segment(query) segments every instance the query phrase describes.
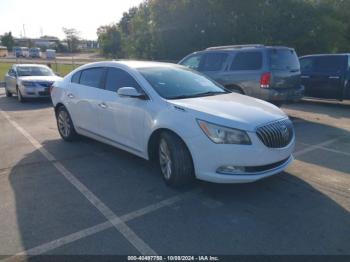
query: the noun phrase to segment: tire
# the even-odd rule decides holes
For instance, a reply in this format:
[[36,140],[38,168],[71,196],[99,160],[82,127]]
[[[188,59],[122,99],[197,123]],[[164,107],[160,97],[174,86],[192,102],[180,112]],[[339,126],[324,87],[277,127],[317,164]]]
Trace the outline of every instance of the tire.
[[9,91],[8,90],[5,85],[5,93],[6,97],[12,97],[12,93]]
[[70,116],[68,112],[64,106],[60,106],[57,110],[56,116],[57,126],[60,135],[65,141],[69,141],[70,142],[76,140],[78,136],[78,134],[77,134]]
[[160,171],[166,184],[173,187],[179,187],[191,184],[195,178],[193,165],[191,155],[183,141],[177,136],[168,132],[165,132],[160,135],[158,146],[158,156]]
[[17,88],[16,90],[17,94],[17,99],[20,103],[24,103],[25,101],[25,97],[24,99],[18,87]]

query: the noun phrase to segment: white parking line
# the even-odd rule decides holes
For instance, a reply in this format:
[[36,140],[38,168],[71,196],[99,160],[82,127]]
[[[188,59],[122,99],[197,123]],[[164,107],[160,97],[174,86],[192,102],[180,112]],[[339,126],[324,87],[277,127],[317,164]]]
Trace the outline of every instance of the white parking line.
[[[79,231],[44,244],[35,247],[18,253],[2,261],[9,262],[19,256],[23,256],[28,255],[30,256],[43,254],[55,249],[84,238],[95,234],[110,228],[114,225],[109,221],[107,221],[96,225]],[[125,223],[129,221],[150,213],[160,209],[167,206],[170,206],[179,201],[187,197],[196,192],[197,191],[189,191],[189,192],[176,196],[167,199],[132,212],[124,215],[120,217],[120,220]],[[118,221],[115,222],[118,223]]]
[[320,148],[331,144],[342,138],[344,136],[332,139],[331,139],[321,143],[313,145],[311,145],[308,147],[297,151],[292,154],[296,157],[297,157],[305,154]]
[[[334,149],[326,147],[327,146],[319,146],[315,145],[315,147],[319,148],[317,149],[321,149],[331,152],[341,154],[348,156],[350,156],[350,153]],[[311,145],[307,143],[301,143],[303,142],[299,143],[306,146],[311,146]]]
[[8,114],[1,110],[1,114],[23,135],[28,139],[33,146],[43,154],[66,179],[77,189],[84,195],[86,199],[91,202],[121,234],[143,255],[156,255],[156,252],[149,246],[129,227],[108,207],[82,183],[69,171],[59,162],[56,160],[54,156],[50,153],[34,138],[24,129],[18,124],[10,118]]

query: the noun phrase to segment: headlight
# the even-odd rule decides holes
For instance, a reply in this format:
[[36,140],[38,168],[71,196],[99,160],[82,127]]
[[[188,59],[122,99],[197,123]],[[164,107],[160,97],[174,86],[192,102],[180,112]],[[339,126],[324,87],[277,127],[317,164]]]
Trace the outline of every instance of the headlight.
[[248,135],[245,131],[237,129],[225,127],[207,122],[202,120],[197,120],[200,127],[203,131],[214,143],[221,144],[237,144],[250,145],[251,143],[250,139]]
[[26,81],[22,81],[21,84],[26,87],[35,87],[35,85],[36,87],[35,82]]

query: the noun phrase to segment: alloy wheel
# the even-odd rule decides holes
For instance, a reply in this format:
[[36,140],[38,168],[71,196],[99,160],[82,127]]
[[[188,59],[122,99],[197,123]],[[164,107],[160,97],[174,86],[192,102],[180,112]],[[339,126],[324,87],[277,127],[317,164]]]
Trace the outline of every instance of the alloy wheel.
[[161,139],[159,147],[159,155],[160,167],[165,179],[169,180],[171,178],[172,172],[172,163],[170,155],[170,151],[167,142],[163,139]]
[[63,110],[62,109],[59,113],[58,118],[58,127],[60,132],[63,136],[67,138],[70,134],[71,130],[71,126],[69,116],[67,112]]

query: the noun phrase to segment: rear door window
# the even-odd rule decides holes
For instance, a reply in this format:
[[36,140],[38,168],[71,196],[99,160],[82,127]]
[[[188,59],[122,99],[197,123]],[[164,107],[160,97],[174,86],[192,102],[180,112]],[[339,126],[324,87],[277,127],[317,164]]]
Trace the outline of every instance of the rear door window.
[[238,52],[235,56],[231,65],[230,68],[231,71],[256,70],[258,70],[262,68],[262,60],[263,62],[262,53],[260,52],[255,51],[253,52]]
[[346,58],[345,56],[321,56],[319,57],[315,57],[314,59],[314,63],[313,68],[314,66],[314,71],[321,72],[327,72],[338,73],[343,72],[345,68],[347,63]]
[[294,50],[292,49],[271,49],[269,52],[271,70],[299,70],[300,68],[299,60]]
[[101,87],[101,83],[102,77],[104,73],[105,69],[103,68],[91,68],[82,71],[81,74],[79,83],[82,85],[84,85],[92,87],[99,88]]
[[128,73],[121,69],[117,68],[108,68],[106,80],[105,85],[105,89],[110,91],[117,92],[118,89],[122,87],[133,87],[138,90],[142,90],[134,78]]
[[203,58],[203,60],[200,65],[200,71],[220,71],[223,67],[227,59],[228,55],[227,53],[207,53]]

